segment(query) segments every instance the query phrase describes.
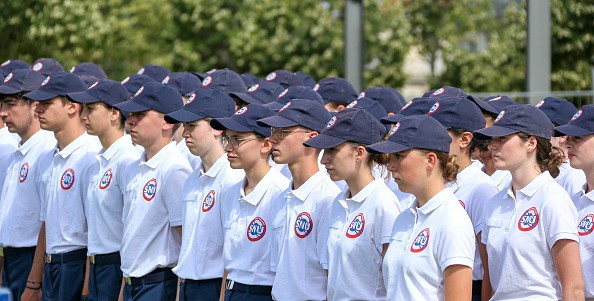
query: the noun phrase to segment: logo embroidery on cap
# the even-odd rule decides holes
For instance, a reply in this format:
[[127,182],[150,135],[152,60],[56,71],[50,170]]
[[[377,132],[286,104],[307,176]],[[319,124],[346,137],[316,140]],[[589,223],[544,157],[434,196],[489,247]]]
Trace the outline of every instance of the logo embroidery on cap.
[[400,111],[404,110],[410,106],[410,104],[411,106],[413,102],[412,100],[410,101],[406,104],[404,105]]
[[40,62],[39,62],[35,64],[32,69],[35,71],[39,71],[43,68],[43,64]]
[[346,108],[351,108],[355,107],[358,103],[358,102],[359,101],[356,100],[352,101],[352,102],[348,104]]
[[288,91],[288,89],[285,89],[284,91],[279,94],[277,98],[279,99],[283,97]]
[[571,119],[572,121],[578,119],[582,114],[582,110],[579,110],[579,111],[575,113]]
[[535,107],[539,108],[544,105],[545,101],[543,100],[540,101],[540,102],[535,105]]
[[265,221],[261,218],[259,217],[255,217],[249,224],[246,232],[248,240],[254,242],[255,242],[261,239],[265,236],[266,232],[266,225]]
[[316,83],[313,88],[314,91],[318,91],[320,87],[319,83]]
[[74,65],[70,70],[69,72],[72,73],[75,71],[76,67]]
[[13,75],[12,71],[11,73],[8,74],[4,81],[4,83],[6,83],[12,79]]
[[236,111],[234,115],[237,116],[241,115],[247,112],[248,108],[247,110],[247,107],[244,107],[240,108],[237,112]]
[[8,61],[3,62],[0,66],[5,66],[9,64],[10,64],[11,60],[6,60]]
[[352,221],[347,229],[346,233],[346,237],[349,238],[355,238],[359,237],[363,233],[365,225],[365,219],[363,213],[358,213]]
[[142,68],[136,73],[139,74],[144,74],[145,70],[144,66],[143,68]]
[[70,169],[65,170],[62,176],[61,177],[61,188],[64,190],[69,190],[73,186],[75,179],[75,173],[73,169],[69,168]]
[[144,89],[144,86],[140,87],[134,95],[133,97],[136,97],[142,93]]
[[433,96],[437,96],[442,94],[446,91],[445,90],[442,86],[442,88],[440,88],[436,90],[432,93]]
[[258,90],[259,86],[259,84],[258,84],[251,86],[248,90],[248,92],[253,92],[257,90]]
[[207,212],[212,209],[215,203],[215,190],[211,190],[206,196],[203,201],[202,208],[202,212]]
[[366,94],[364,90],[363,92],[360,93],[358,97],[359,98],[365,97]]
[[399,129],[400,127],[400,122],[398,122],[390,132],[389,135],[390,136],[394,135]]
[[99,186],[100,189],[103,190],[109,187],[110,184],[113,176],[112,170],[110,167],[103,175],[100,181]]
[[518,223],[518,227],[520,231],[525,231],[523,232],[529,231],[535,228],[537,225],[539,221],[539,216],[538,212],[535,207],[531,207],[522,214],[519,219]]
[[215,68],[212,69],[206,72],[206,74],[211,74],[215,72],[216,71],[218,70]]
[[326,125],[326,129],[328,129],[335,125],[337,119],[336,116],[333,116],[328,122]]
[[91,89],[98,85],[98,81],[97,81],[92,85],[87,89]]
[[202,83],[202,86],[205,87],[209,86],[212,82],[212,78],[213,77],[209,76],[205,78]]
[[440,103],[438,102],[436,102],[431,108],[428,113],[429,114],[431,115],[432,114],[438,110],[440,106]]
[[130,79],[129,75],[128,77],[127,77],[120,83],[123,84],[127,83]]
[[411,244],[410,250],[411,252],[416,253],[423,252],[421,251],[425,250],[428,245],[430,234],[430,230],[429,228],[425,228],[420,232],[414,240],[412,246]]
[[143,190],[143,197],[146,201],[150,201],[155,197],[156,193],[157,186],[157,182],[155,178],[152,178],[144,185]]
[[496,118],[494,122],[495,123],[496,123],[501,120],[504,116],[505,115],[505,111],[501,111]]
[[169,75],[167,76],[162,80],[162,84],[168,84],[169,80],[170,80],[170,76]]
[[591,234],[594,228],[593,226],[594,224],[594,214],[587,214],[580,222],[578,228],[578,232],[579,236],[585,236]]
[[41,86],[45,86],[50,80],[50,76],[48,76],[41,84]]
[[196,93],[192,93],[189,98],[187,102],[186,101],[186,105],[189,104],[194,101],[196,97]]
[[462,200],[458,200],[461,206],[465,209],[465,204]]
[[312,231],[313,227],[313,221],[309,213],[307,212],[301,212],[296,218],[295,222],[294,229],[296,236],[302,239],[307,237]]
[[291,105],[291,102],[290,101],[282,107],[279,111],[279,113],[286,109],[287,108]]
[[499,96],[497,97],[496,97],[492,99],[488,100],[491,101],[496,101],[501,99],[503,97]]
[[266,81],[270,81],[274,80],[277,76],[278,75],[274,72],[269,73],[266,77]]
[[19,182],[22,183],[25,181],[28,175],[29,167],[29,165],[26,161],[21,167],[19,173]]

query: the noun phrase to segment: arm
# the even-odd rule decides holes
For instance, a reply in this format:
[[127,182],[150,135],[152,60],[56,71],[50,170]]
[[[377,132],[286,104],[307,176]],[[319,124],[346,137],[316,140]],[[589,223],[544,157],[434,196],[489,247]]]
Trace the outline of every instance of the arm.
[[488,256],[486,248],[486,245],[481,242],[481,235],[480,232],[477,236],[477,243],[479,250],[479,254],[481,258],[483,269],[482,291],[481,301],[485,301],[489,300],[492,296],[493,292],[490,280],[489,270],[488,263]]
[[554,262],[561,285],[562,289],[562,300],[566,301],[573,300],[584,300],[584,284],[581,263],[579,255],[579,246],[577,242],[569,239],[561,239],[556,242],[551,249]]
[[386,243],[382,245],[382,261],[388,249],[389,245],[389,243]]
[[444,283],[445,299],[443,300],[450,301],[466,300],[470,301],[472,297],[472,268],[462,265],[452,265],[447,267],[444,271]]
[[90,257],[87,257],[86,263],[85,274],[82,292],[82,295],[88,297],[89,293],[89,284],[90,266]]
[[125,280],[125,276],[124,278],[123,276],[122,281],[120,292],[118,299],[118,301],[123,301],[124,299],[124,294]]
[[225,297],[226,285],[226,281],[228,273],[225,270],[224,273],[222,280],[222,283],[220,295],[219,301],[224,301]]
[[[33,282],[37,282],[41,283],[43,282],[45,247],[46,247],[45,238],[45,223],[42,223],[40,230],[32,267],[31,271],[27,280]],[[27,301],[32,300],[41,300],[42,294],[42,289],[34,290],[26,288],[21,296],[21,300]]]

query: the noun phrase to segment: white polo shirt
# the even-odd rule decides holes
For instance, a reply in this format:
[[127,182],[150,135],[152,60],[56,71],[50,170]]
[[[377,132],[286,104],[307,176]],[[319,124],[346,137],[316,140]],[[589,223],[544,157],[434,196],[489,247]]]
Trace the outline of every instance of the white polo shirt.
[[85,203],[84,199],[89,169],[95,160],[95,155],[99,152],[99,147],[95,142],[92,137],[84,133],[60,151],[56,148],[52,157],[45,157],[51,160],[49,166],[45,164],[39,164],[42,169],[41,184],[46,189],[46,198],[42,200],[42,208],[40,214],[40,220],[45,222],[46,244],[46,253],[55,254],[69,252],[87,247],[87,224],[85,212]]
[[124,204],[123,195],[126,185],[122,177],[126,167],[139,158],[135,148],[127,137],[121,137],[112,144],[107,150],[103,150],[95,157],[95,161],[91,167],[86,185],[85,205],[88,228],[88,255],[113,253],[119,251],[123,233],[123,225],[122,216]]
[[578,229],[580,253],[580,257],[582,264],[582,269],[585,286],[585,298],[594,298],[594,270],[591,265],[594,260],[594,234],[592,233],[594,229],[594,190],[587,193],[584,192],[587,187],[588,186],[584,184],[581,191],[577,192],[572,198],[578,212]]
[[288,188],[289,180],[274,168],[270,168],[268,172],[250,193],[246,196],[243,188],[246,180],[244,180],[228,188],[228,191],[223,193],[222,197],[225,235],[224,254],[225,269],[228,273],[227,278],[243,284],[272,286],[275,274],[270,268],[272,231],[271,227],[275,213],[273,203],[282,192]]
[[202,162],[200,157],[192,154],[187,146],[184,138],[178,143],[176,143],[176,147],[181,154],[184,155],[192,167],[193,170],[198,170],[200,167]]
[[485,204],[484,213],[485,226],[482,232],[482,242],[486,245],[489,258],[489,270],[492,287],[495,293],[491,300],[561,300],[561,288],[553,261],[551,249],[558,240],[565,239],[578,241],[578,232],[576,226],[578,222],[576,209],[567,193],[546,171],[541,174],[525,187],[517,192],[515,198],[511,189],[500,192]]
[[465,211],[459,204],[458,199],[450,188],[445,188],[428,201],[425,205],[419,208],[416,201],[410,208],[402,212],[396,219],[394,226],[389,248],[385,255],[382,267],[388,300],[444,300],[444,272],[447,267],[454,265],[460,265],[472,267],[476,241],[471,222]]
[[408,208],[410,206],[403,206],[406,204],[402,201],[411,197],[414,199],[414,196],[408,193],[403,192],[400,190],[391,173],[387,168],[388,167],[376,164],[372,170],[372,173],[375,179],[382,179],[388,187],[398,198],[402,209]]
[[125,277],[142,277],[160,267],[174,267],[178,259],[181,241],[181,237],[174,227],[182,225],[182,216],[183,206],[181,185],[192,171],[191,167],[186,158],[175,148],[175,142],[170,142],[147,162],[145,153],[138,160],[129,165],[124,172],[124,180],[126,187],[124,194],[124,209],[123,213],[124,231],[120,252],[121,256],[121,269]]
[[582,190],[582,185],[586,182],[586,178],[583,170],[579,169],[575,169],[571,167],[569,161],[565,161],[560,167],[560,171],[559,175],[555,178],[556,182],[560,185],[567,191],[570,196],[574,195]]
[[493,182],[497,187],[499,191],[507,190],[511,184],[511,174],[509,171],[505,170],[497,170],[490,176]]
[[223,253],[224,234],[223,225],[222,196],[229,188],[243,179],[246,174],[240,169],[231,169],[226,155],[222,155],[206,173],[202,165],[191,174],[185,182],[183,192],[183,229],[181,249],[177,265],[173,270],[179,277],[188,279],[199,280],[218,278],[223,277],[224,270]]
[[386,294],[381,268],[383,244],[389,243],[391,232],[395,218],[401,211],[397,197],[384,183],[382,179],[376,179],[369,184],[354,196],[350,197],[348,189],[342,193],[334,200],[330,210],[330,216],[326,218],[324,226],[328,228],[328,254],[322,258],[322,266],[328,270],[328,300],[385,300]]
[[273,222],[273,231],[271,269],[276,272],[272,292],[273,297],[277,300],[325,300],[327,289],[327,276],[320,261],[321,255],[327,250],[327,231],[321,231],[322,218],[327,215],[328,210],[332,202],[341,191],[324,171],[318,171],[297,189],[293,190],[293,183],[278,197],[273,201],[275,208],[273,212],[277,212]]
[[0,202],[0,246],[20,248],[36,246],[41,225],[40,216],[41,204],[43,196],[40,181],[41,170],[38,163],[44,156],[53,155],[56,143],[53,133],[45,130],[40,130],[32,136],[11,155],[7,160],[9,166],[6,172],[6,179],[1,191]]
[[[15,139],[15,134],[10,133],[5,125],[4,127],[0,129],[0,170],[7,170],[9,166],[10,162],[8,160],[15,151],[19,145],[19,140]],[[0,187],[2,186],[6,175],[5,173],[0,173]]]
[[[456,181],[452,182],[446,183],[446,187],[451,188],[460,203],[466,211],[473,225],[475,235],[478,235],[482,230],[484,221],[482,220],[483,216],[483,207],[486,202],[499,192],[497,188],[490,177],[483,172],[476,164],[471,164],[457,174]],[[482,263],[477,247],[474,255],[473,280],[483,280],[483,270]]]

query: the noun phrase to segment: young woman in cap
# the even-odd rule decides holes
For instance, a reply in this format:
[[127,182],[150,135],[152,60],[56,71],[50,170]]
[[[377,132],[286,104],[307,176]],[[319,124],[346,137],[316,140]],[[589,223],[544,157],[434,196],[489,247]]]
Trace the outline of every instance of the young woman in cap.
[[[492,139],[489,145],[497,169],[509,170],[512,176],[512,181],[510,186],[485,203],[484,218],[485,223],[482,233],[481,242],[486,245],[487,252],[483,285],[483,293],[492,300],[524,300],[528,299],[549,300],[584,300],[582,272],[580,264],[579,253],[576,209],[566,191],[552,178],[558,175],[564,157],[560,150],[551,146],[550,139],[554,126],[544,113],[536,107],[528,105],[511,105],[502,110],[492,126],[475,132],[475,136],[480,139]],[[490,296],[491,288],[495,292]]]
[[554,136],[567,136],[566,144],[571,167],[584,171],[587,180],[582,184],[582,189],[572,196],[573,201],[577,208],[578,212],[578,232],[580,241],[579,246],[585,285],[585,289],[584,293],[587,300],[594,300],[594,270],[590,267],[594,258],[594,234],[592,234],[594,227],[594,135],[594,105],[586,105],[581,108],[572,118],[569,123],[555,128]]
[[412,206],[397,217],[393,227],[389,247],[383,262],[383,271],[388,300],[471,300],[472,286],[472,270],[475,251],[475,238],[471,221],[451,189],[446,187],[444,183],[455,181],[458,168],[455,157],[448,154],[452,139],[445,128],[433,118],[427,115],[403,117],[395,126],[389,135],[388,140],[371,145],[367,149],[373,153],[391,154],[389,169],[402,191],[410,193],[415,197]]
[[272,300],[271,292],[275,274],[271,269],[270,262],[273,218],[275,214],[273,201],[289,186],[289,180],[270,166],[269,159],[272,149],[271,144],[267,138],[270,134],[270,127],[260,126],[255,121],[274,115],[274,111],[260,105],[250,104],[240,109],[231,117],[213,119],[210,124],[214,130],[225,130],[223,142],[231,168],[245,170],[245,180],[227,188],[220,198],[222,206],[224,234],[223,252],[226,275],[226,289],[224,299],[236,301],[251,300]]
[[346,190],[337,196],[330,208],[322,226],[328,231],[327,249],[326,258],[321,258],[322,264],[328,271],[328,300],[384,300],[386,296],[381,270],[382,259],[388,247],[389,238],[394,220],[401,211],[397,197],[385,184],[383,179],[373,179],[372,170],[374,165],[387,163],[386,156],[369,154],[364,146],[381,141],[385,128],[378,120],[365,110],[350,107],[333,116],[319,135],[306,141],[304,145],[324,150],[321,162],[324,164],[332,180],[345,180],[348,186]]

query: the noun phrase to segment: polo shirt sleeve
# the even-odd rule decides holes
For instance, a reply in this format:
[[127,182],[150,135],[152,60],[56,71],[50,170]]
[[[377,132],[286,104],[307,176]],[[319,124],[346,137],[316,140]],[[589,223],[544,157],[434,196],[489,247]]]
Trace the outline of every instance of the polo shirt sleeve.
[[185,182],[192,170],[188,167],[177,165],[169,170],[163,182],[163,199],[167,208],[169,218],[170,226],[174,227],[182,225],[183,213],[183,192],[180,188],[180,184]]
[[[328,252],[328,242],[330,227],[330,222],[333,205],[330,205],[323,215],[320,225],[320,230],[318,235],[317,248],[318,255],[320,260],[320,264],[322,265],[323,269],[327,270],[328,268],[329,255]],[[333,202],[337,202],[335,199]]]
[[550,199],[543,204],[541,216],[549,249],[551,249],[558,240],[565,239],[579,241],[579,237],[577,231],[578,220],[577,211],[573,203],[567,194],[560,186],[559,191],[550,195]]
[[481,232],[484,227],[484,221],[483,213],[485,205],[491,198],[499,192],[496,186],[490,184],[484,183],[477,186],[473,194],[473,200],[468,209],[468,213],[473,226],[475,235],[477,235]]
[[396,218],[400,212],[399,208],[397,204],[398,200],[396,196],[389,189],[385,189],[391,194],[383,194],[379,201],[378,205],[377,213],[375,217],[376,221],[374,224],[374,236],[376,240],[375,245],[376,249],[381,253],[383,244],[388,244],[390,241],[393,228],[394,222]]
[[463,265],[472,268],[474,260],[476,239],[473,231],[473,227],[468,217],[452,211],[452,214],[448,214],[448,218],[446,218],[442,224],[436,241],[437,245],[433,246],[436,256],[436,260],[439,265],[442,272],[448,267],[454,265]]

